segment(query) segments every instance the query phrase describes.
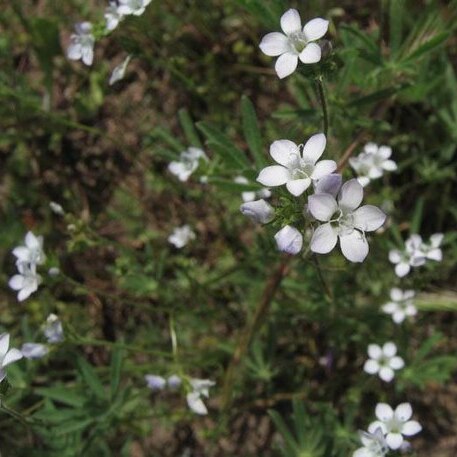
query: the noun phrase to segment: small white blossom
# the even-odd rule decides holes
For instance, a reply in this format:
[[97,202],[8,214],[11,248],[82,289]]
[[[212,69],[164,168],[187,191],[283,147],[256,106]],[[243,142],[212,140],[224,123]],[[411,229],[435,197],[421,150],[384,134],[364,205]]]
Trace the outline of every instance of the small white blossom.
[[43,332],[46,338],[48,343],[58,343],[64,340],[63,328],[60,319],[54,314],[50,314],[47,319],[43,328]]
[[109,85],[112,85],[118,81],[122,80],[124,78],[127,67],[131,59],[130,55],[125,58],[123,62],[114,68],[110,77],[109,81]]
[[22,263],[18,263],[17,266],[18,270],[18,274],[14,275],[9,281],[9,287],[14,290],[18,292],[17,299],[20,301],[27,299],[31,294],[37,291],[38,287],[41,282],[41,276],[36,273],[36,268],[35,264]]
[[198,148],[193,147],[189,147],[186,151],[183,151],[180,155],[179,161],[173,161],[169,164],[168,169],[173,175],[177,176],[178,179],[183,182],[187,181],[192,173],[197,169],[201,160],[207,161],[208,159],[204,151]]
[[49,204],[51,211],[55,214],[60,216],[64,216],[65,214],[65,212],[62,206],[59,204],[53,201],[52,200]]
[[316,18],[308,22],[302,27],[299,12],[295,9],[290,9],[282,15],[280,22],[283,33],[277,32],[273,32],[264,36],[259,46],[263,53],[269,56],[274,57],[279,56],[274,67],[279,78],[285,78],[294,72],[298,65],[298,60],[306,64],[312,64],[320,61],[322,52],[320,46],[314,42],[324,36],[328,29],[329,22],[321,18]]
[[275,234],[275,240],[277,244],[278,250],[287,253],[291,255],[296,255],[301,251],[303,244],[303,236],[296,228],[289,225],[286,225],[280,230]]
[[110,1],[109,6],[106,7],[104,15],[106,23],[106,28],[108,31],[112,31],[116,29],[123,17],[123,14],[120,13],[116,1]]
[[182,383],[182,382],[181,378],[177,375],[171,375],[167,380],[167,384],[170,389],[176,389],[180,387]]
[[148,387],[149,388],[155,391],[159,390],[163,390],[166,386],[167,382],[166,379],[161,376],[149,374],[144,377]]
[[363,431],[359,431],[359,436],[363,447],[359,448],[354,452],[352,457],[384,457],[387,453],[389,449],[387,444],[383,433],[381,428],[379,427],[372,433],[368,433]]
[[4,333],[0,335],[0,383],[5,379],[6,375],[4,368],[8,365],[19,360],[23,357],[22,353],[18,349],[14,348],[9,349],[10,337],[8,333]]
[[67,50],[67,57],[72,60],[82,60],[84,64],[89,66],[93,63],[95,39],[92,33],[92,25],[88,22],[83,22],[75,25],[76,34],[72,34],[70,38],[70,44]]
[[382,347],[376,344],[370,344],[368,347],[368,354],[370,358],[364,363],[364,371],[369,374],[377,374],[384,382],[391,382],[395,375],[394,370],[398,370],[404,367],[404,362],[402,358],[396,355],[397,351],[396,345],[392,342],[387,342]]
[[272,206],[267,202],[262,199],[260,200],[252,201],[244,203],[240,206],[240,210],[242,214],[252,219],[255,223],[265,224],[271,221],[274,217],[274,210]]
[[420,432],[422,429],[421,425],[416,421],[410,420],[413,413],[410,403],[403,403],[397,406],[395,411],[387,404],[383,403],[379,403],[376,407],[375,413],[378,420],[370,424],[368,429],[370,433],[374,433],[380,427],[386,436],[387,445],[393,450],[396,450],[400,448],[404,441],[403,436],[412,436]]
[[416,267],[424,265],[426,258],[424,253],[422,250],[422,239],[418,234],[413,234],[405,243],[405,249],[402,251],[396,249],[389,251],[389,259],[391,263],[395,264],[395,272],[398,277],[404,277],[409,273],[412,267]]
[[336,163],[332,160],[325,160],[317,161],[323,153],[326,146],[326,138],[324,134],[320,133],[310,137],[300,152],[300,147],[293,142],[288,140],[278,140],[271,144],[270,151],[270,155],[279,165],[269,166],[260,171],[257,181],[268,187],[280,186],[285,184],[289,192],[296,197],[299,196],[308,189],[312,182],[321,179],[325,176],[331,174],[337,167]]
[[201,398],[202,397],[209,398],[209,388],[215,385],[215,382],[210,380],[196,379],[190,379],[190,384],[192,389],[193,390],[186,395],[187,402],[190,409],[197,414],[202,415],[206,415],[208,411],[206,406]]
[[373,143],[369,143],[365,145],[363,152],[356,157],[350,158],[349,162],[351,166],[357,174],[359,183],[363,186],[366,186],[370,181],[381,177],[385,171],[395,171],[397,168],[396,162],[388,158],[391,156],[392,152],[391,148],[387,146],[379,146]]
[[429,243],[421,243],[420,247],[420,251],[422,252],[426,259],[431,260],[438,261],[438,262],[442,261],[442,251],[440,247],[444,236],[442,233],[436,233],[430,237]]
[[194,232],[189,225],[183,225],[185,226],[175,228],[172,233],[168,238],[168,242],[174,245],[178,249],[182,248],[187,245],[189,241],[193,240],[197,237]]
[[138,16],[144,13],[146,7],[150,4],[152,0],[118,0],[119,4],[117,12],[122,15],[134,15]]
[[60,269],[57,267],[51,267],[48,271],[48,275],[54,277],[60,274]]
[[363,198],[363,187],[353,178],[345,183],[340,190],[336,200],[334,195],[322,193],[312,195],[308,197],[308,209],[314,218],[323,223],[315,231],[311,240],[311,251],[321,254],[326,254],[333,250],[339,238],[342,253],[349,260],[353,262],[363,262],[369,252],[369,248],[365,233],[376,230],[383,225],[386,215],[378,208],[371,205],[365,205],[359,208]]
[[39,343],[24,343],[21,348],[21,352],[24,357],[28,359],[38,359],[42,358],[48,354],[49,350],[47,346],[43,344]]
[[[243,202],[249,202],[253,201],[257,199],[265,199],[271,197],[271,192],[268,188],[263,188],[263,189],[251,191],[245,191],[241,193]],[[249,184],[248,179],[243,176],[237,176],[234,180],[235,183],[240,184]]]
[[43,237],[41,236],[36,237],[30,230],[26,235],[24,241],[25,245],[14,248],[12,252],[17,259],[17,265],[21,264],[40,265],[45,262],[46,257],[43,251]]
[[396,288],[391,288],[390,295],[391,301],[382,306],[382,310],[387,314],[391,314],[393,320],[396,324],[400,324],[404,321],[406,317],[414,316],[417,314],[417,310],[414,305],[413,300],[416,293],[412,290],[403,290]]

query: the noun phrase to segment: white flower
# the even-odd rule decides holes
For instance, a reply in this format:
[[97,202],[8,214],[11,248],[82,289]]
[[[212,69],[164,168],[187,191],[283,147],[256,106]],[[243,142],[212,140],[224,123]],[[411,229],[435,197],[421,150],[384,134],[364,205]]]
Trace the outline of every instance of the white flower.
[[347,259],[353,262],[362,262],[368,254],[369,247],[364,233],[376,230],[383,225],[386,215],[378,208],[371,205],[365,205],[359,208],[363,198],[363,187],[353,178],[344,184],[340,189],[337,200],[332,195],[323,193],[308,196],[308,209],[314,218],[325,223],[319,226],[315,231],[311,240],[311,251],[322,254],[329,253],[336,245],[339,238],[342,253]]
[[426,259],[438,261],[442,261],[442,251],[440,247],[444,236],[442,233],[436,233],[430,237],[429,243],[422,243],[420,247],[421,252],[423,253]]
[[[253,201],[257,199],[265,199],[270,197],[271,193],[269,189],[264,188],[256,191],[246,191],[242,192],[242,200],[245,202],[249,202]],[[238,176],[233,180],[238,184],[249,184],[249,183],[248,179],[243,176]]]
[[124,78],[127,67],[131,59],[131,55],[127,56],[123,62],[114,68],[110,77],[109,81],[109,85],[112,85],[118,81],[123,79]]
[[62,206],[59,204],[53,201],[52,200],[49,204],[51,211],[57,215],[61,216],[65,215],[65,212]]
[[123,17],[123,14],[120,13],[116,1],[110,1],[109,6],[106,7],[104,15],[106,23],[106,28],[108,31],[112,31],[116,29]]
[[84,64],[89,66],[93,64],[95,38],[92,33],[92,25],[88,22],[83,22],[75,25],[76,34],[72,34],[70,38],[70,44],[67,50],[67,57],[72,60],[82,60]]
[[36,267],[34,263],[30,264],[21,262],[17,264],[19,274],[14,275],[9,282],[9,287],[14,290],[18,291],[17,300],[22,301],[26,299],[33,293],[37,290],[39,285],[41,282],[41,276],[36,273]]
[[0,382],[4,380],[6,376],[6,373],[4,369],[6,366],[21,359],[23,356],[21,352],[17,349],[13,348],[9,349],[10,337],[8,333],[4,333],[0,335]]
[[278,140],[271,144],[270,151],[270,155],[279,165],[269,166],[260,171],[257,181],[268,187],[280,186],[285,184],[289,192],[295,196],[299,196],[311,185],[312,181],[316,181],[333,172],[336,168],[336,163],[332,160],[326,160],[318,161],[324,151],[326,144],[326,138],[324,134],[320,133],[311,136],[302,149],[293,142],[288,140]]
[[161,376],[149,374],[144,377],[148,387],[153,390],[163,390],[166,386],[167,382],[166,379]]
[[260,200],[252,201],[244,203],[240,206],[240,210],[242,214],[250,218],[255,222],[262,224],[265,224],[271,221],[274,217],[274,210],[272,206],[267,202],[262,199]]
[[173,161],[169,164],[168,169],[173,175],[177,176],[179,180],[183,182],[188,180],[190,176],[198,167],[198,166],[201,159],[208,161],[207,157],[203,150],[194,147],[190,147],[185,151],[180,154],[180,161]]
[[329,22],[320,18],[316,18],[306,23],[302,30],[300,15],[296,9],[290,9],[282,15],[280,22],[283,33],[277,32],[270,33],[264,36],[259,46],[264,54],[274,57],[279,56],[274,67],[279,78],[283,78],[290,75],[296,70],[299,58],[305,64],[318,63],[321,59],[321,49],[319,45],[313,42],[323,37],[327,33]]
[[389,449],[384,436],[382,430],[379,426],[373,433],[368,433],[363,431],[359,431],[359,435],[363,446],[355,451],[352,457],[384,457],[387,453]]
[[167,384],[170,389],[176,389],[180,387],[182,383],[182,382],[181,378],[177,375],[171,375],[167,380]]
[[44,326],[43,331],[48,343],[58,343],[64,340],[63,329],[62,324],[59,318],[54,314],[50,314],[47,318],[46,322]]
[[168,238],[168,242],[174,245],[178,249],[182,248],[187,245],[189,241],[193,240],[197,237],[189,225],[183,225],[185,226],[175,228],[172,233]]
[[24,343],[21,348],[21,352],[24,357],[28,359],[39,359],[45,356],[49,353],[49,350],[46,345],[38,343]]
[[294,255],[298,254],[301,250],[303,245],[303,237],[301,233],[294,227],[287,225],[280,230],[275,234],[275,238],[277,245],[279,251],[285,252],[289,254]]
[[420,432],[422,429],[421,425],[416,421],[410,419],[413,413],[410,403],[403,403],[397,406],[395,411],[387,404],[383,403],[379,403],[376,407],[375,413],[378,420],[370,424],[368,429],[372,434],[376,429],[381,428],[386,437],[387,445],[393,450],[399,449],[404,441],[403,436],[412,436]]
[[119,4],[117,12],[122,15],[130,15],[132,14],[138,16],[143,14],[145,10],[146,6],[150,4],[152,0],[118,0]]
[[196,379],[191,379],[190,384],[193,390],[186,395],[187,402],[190,409],[197,414],[202,415],[206,415],[208,412],[206,406],[201,398],[202,396],[208,398],[209,398],[209,388],[215,385],[215,382],[210,380]]
[[358,155],[357,157],[348,159],[350,164],[357,174],[359,183],[363,186],[366,186],[371,180],[379,178],[382,176],[384,171],[395,171],[397,167],[396,163],[388,158],[393,154],[391,148],[387,146],[379,146],[373,143],[369,143],[365,145],[363,152]]
[[38,265],[42,265],[45,261],[46,257],[43,251],[43,237],[41,236],[36,237],[33,233],[29,231],[26,235],[24,241],[25,245],[14,248],[12,252],[17,259],[17,265],[24,263]]
[[382,306],[382,310],[387,314],[391,314],[393,320],[396,324],[400,324],[404,321],[406,317],[410,316],[414,316],[417,314],[417,310],[413,303],[413,299],[416,293],[412,290],[406,290],[404,291],[397,288],[393,288],[390,292],[391,301]]
[[396,345],[392,342],[387,342],[382,347],[376,344],[370,344],[368,347],[368,354],[370,358],[364,363],[364,371],[369,374],[377,374],[384,382],[391,382],[395,375],[394,370],[398,370],[404,367],[404,362],[402,358],[396,355],[397,351]]
[[425,254],[422,250],[423,242],[422,244],[422,239],[418,234],[413,234],[405,243],[405,249],[402,251],[396,249],[389,251],[389,259],[391,263],[395,264],[395,272],[398,277],[405,277],[410,271],[411,267],[417,267],[423,265],[426,260]]

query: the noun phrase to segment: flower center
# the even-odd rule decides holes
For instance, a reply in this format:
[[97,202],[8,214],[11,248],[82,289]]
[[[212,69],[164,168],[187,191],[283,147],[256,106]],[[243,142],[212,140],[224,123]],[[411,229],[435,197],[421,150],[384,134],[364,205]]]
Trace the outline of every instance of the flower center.
[[314,170],[314,166],[312,163],[306,162],[302,159],[297,159],[296,163],[295,161],[294,167],[292,171],[292,176],[294,180],[299,179],[306,179],[310,178]]
[[340,208],[333,216],[330,221],[331,225],[337,229],[338,236],[345,236],[351,234],[354,230],[354,218],[352,213],[344,213]]
[[288,36],[289,40],[289,42],[294,51],[298,52],[296,53],[301,53],[306,46],[307,42],[305,34],[301,31],[296,31],[298,32],[294,32]]

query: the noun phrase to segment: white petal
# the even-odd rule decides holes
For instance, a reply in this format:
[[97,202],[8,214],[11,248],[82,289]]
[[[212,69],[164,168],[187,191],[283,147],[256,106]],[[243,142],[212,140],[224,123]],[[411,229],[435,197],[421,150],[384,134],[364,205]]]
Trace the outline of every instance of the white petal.
[[298,56],[289,52],[280,55],[275,64],[275,70],[279,78],[282,79],[288,76],[293,73],[296,69],[298,64]]
[[377,360],[381,358],[382,354],[382,350],[380,346],[376,344],[370,344],[368,347],[367,351],[370,358],[373,359]]
[[356,179],[352,179],[344,183],[340,191],[339,198],[338,197],[339,206],[348,210],[354,210],[358,208],[363,198],[363,188]]
[[328,253],[333,250],[337,242],[337,235],[335,229],[328,223],[318,226],[313,234],[310,245],[311,251],[317,253],[324,254]]
[[301,52],[299,55],[299,59],[304,63],[307,64],[311,64],[319,62],[321,59],[322,53],[321,49],[319,45],[315,43],[310,43],[306,45],[306,46]]
[[403,403],[399,405],[398,405],[395,411],[395,415],[397,419],[403,422],[407,421],[411,418],[413,413],[411,405],[408,403]]
[[298,179],[289,181],[285,184],[289,192],[296,197],[302,195],[305,190],[308,189],[311,184],[311,179],[309,178],[306,178],[302,179]]
[[442,251],[440,248],[437,248],[433,249],[427,253],[427,258],[433,260],[438,261],[438,262],[442,261]]
[[403,359],[401,357],[397,356],[396,356],[392,358],[389,363],[390,367],[395,370],[398,370],[403,368],[405,364]]
[[285,252],[289,254],[294,255],[298,254],[301,250],[303,245],[303,237],[299,231],[294,227],[287,225],[276,233],[274,238],[275,238],[277,245],[279,251]]
[[416,421],[408,421],[403,425],[402,429],[402,433],[406,436],[412,436],[418,433],[422,430],[422,426]]
[[389,367],[382,367],[379,372],[379,376],[383,381],[388,382],[392,381],[392,380],[394,377],[394,371]]
[[40,239],[36,237],[33,233],[29,231],[26,235],[25,238],[25,242],[26,246],[30,249],[39,249],[41,248],[41,244]]
[[409,264],[401,262],[402,263],[397,264],[395,268],[395,272],[398,277],[400,277],[400,278],[405,276],[410,272],[410,268]]
[[198,392],[190,392],[192,393],[188,393],[186,397],[188,405],[191,410],[197,414],[201,415],[205,415],[209,412],[208,411],[204,403],[203,402],[200,397],[200,393]]
[[361,233],[356,230],[354,230],[350,235],[340,236],[340,242],[341,250],[343,254],[349,261],[358,263],[363,262],[367,255],[368,255],[369,249],[368,243],[365,238]]
[[366,361],[363,368],[366,373],[371,374],[376,374],[379,370],[380,367],[379,366],[378,362],[375,360],[370,359]]
[[406,316],[405,317],[405,312],[401,310],[397,310],[399,311],[394,312],[392,316],[393,321],[397,324],[399,324],[403,322]]
[[441,233],[436,233],[431,236],[430,239],[431,246],[436,248],[440,246],[444,237],[445,236]]
[[401,256],[400,251],[396,250],[393,250],[389,251],[389,261],[392,263],[396,263],[394,264],[401,262]]
[[272,206],[268,203],[264,199],[248,202],[247,202],[240,206],[240,211],[246,216],[251,218],[255,222],[263,224],[270,222],[274,216],[274,210]]
[[48,349],[44,344],[36,343],[24,343],[21,348],[21,352],[24,357],[28,359],[38,359],[43,357],[48,354],[49,350]]
[[82,48],[80,44],[78,43],[72,43],[68,46],[67,51],[67,57],[71,60],[78,60],[81,58],[82,52]]
[[263,53],[269,56],[275,57],[287,52],[289,48],[288,43],[288,38],[284,34],[277,32],[273,32],[264,36],[259,46]]
[[398,304],[393,302],[389,302],[382,306],[382,310],[385,312],[390,314],[394,312],[398,309]]
[[302,155],[303,159],[308,162],[316,163],[323,153],[325,149],[326,145],[326,137],[323,133],[319,133],[311,136],[305,144],[303,148]]
[[7,353],[4,358],[2,363],[2,367],[4,367],[10,364],[19,360],[23,358],[22,352],[15,348],[11,348]]
[[353,214],[354,218],[354,226],[359,229],[363,231],[372,231],[376,230],[382,226],[385,222],[386,216],[380,209],[375,206],[371,205],[364,205],[356,210]]
[[290,9],[285,12],[282,16],[280,21],[283,32],[288,35],[297,31],[301,31],[301,21],[299,13],[296,9]]
[[390,147],[386,146],[380,146],[378,150],[376,151],[378,155],[379,156],[386,160],[387,158],[388,160],[392,153],[392,149]]
[[324,36],[327,32],[329,24],[329,21],[325,20],[321,18],[316,18],[306,23],[303,29],[304,32],[308,41],[314,41],[319,39]]
[[28,262],[30,258],[30,249],[24,246],[20,246],[13,249],[12,253],[18,260],[19,261],[24,262]]
[[315,194],[308,197],[308,209],[310,212],[317,220],[325,222],[329,221],[338,208],[336,201],[330,194]]
[[283,185],[288,182],[290,178],[290,174],[288,170],[284,167],[279,165],[269,166],[263,169],[259,174],[256,180],[263,185],[270,187]]
[[352,457],[373,457],[373,453],[372,452],[369,448],[363,447],[362,447],[358,449],[353,453]]
[[406,315],[411,316],[415,316],[417,314],[417,310],[415,306],[413,305],[408,305],[406,308],[405,313]]
[[4,359],[3,358],[6,354],[8,352],[9,344],[10,337],[8,333],[4,333],[0,335],[0,360]]
[[382,164],[382,168],[387,171],[393,171],[397,170],[397,166],[395,162],[392,160],[385,160]]
[[386,425],[381,421],[374,421],[369,425],[368,430],[370,433],[375,434],[378,429],[381,429],[384,434],[387,432]]
[[23,288],[24,284],[24,276],[20,275],[14,275],[9,281],[9,287],[14,290],[19,290]]
[[271,144],[270,149],[270,154],[273,159],[277,163],[286,167],[288,166],[290,162],[296,160],[299,156],[299,149],[297,145],[293,142],[289,140],[277,140]]
[[[390,291],[390,296],[393,301],[399,301],[403,299],[404,297],[403,292],[401,289],[397,288],[392,288]],[[397,263],[399,262],[394,262]]]
[[337,166],[336,162],[332,160],[322,160],[318,162],[317,162],[315,166],[314,170],[311,176],[312,179],[320,179],[332,173],[336,170]]
[[320,179],[315,185],[315,193],[326,193],[331,195],[336,198],[341,186],[342,182],[342,175],[334,173],[336,174],[331,174]]
[[394,411],[392,409],[388,404],[384,403],[378,403],[375,410],[375,414],[378,419],[382,422],[386,422],[392,419],[394,415]]
[[384,356],[385,356],[389,358],[393,357],[396,353],[397,352],[397,348],[395,344],[392,342],[388,342],[384,344],[382,349]]
[[357,180],[362,186],[363,187],[367,186],[370,182],[370,178],[364,176],[360,176],[356,178],[358,179]]
[[395,450],[399,449],[401,446],[403,442],[403,438],[401,434],[397,433],[388,433],[386,437],[386,442],[390,449]]
[[6,372],[2,369],[0,367],[0,382],[1,382],[5,379],[6,375]]

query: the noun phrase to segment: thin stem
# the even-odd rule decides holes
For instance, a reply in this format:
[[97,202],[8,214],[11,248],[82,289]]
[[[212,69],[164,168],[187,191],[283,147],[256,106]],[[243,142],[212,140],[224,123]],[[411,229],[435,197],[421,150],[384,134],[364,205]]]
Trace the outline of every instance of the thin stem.
[[327,283],[324,277],[318,258],[316,254],[313,254],[312,258],[316,268],[317,274],[318,272],[319,279],[323,287],[326,297],[330,303],[333,303],[334,299],[333,292]]
[[329,125],[328,109],[328,106],[326,98],[323,78],[322,74],[317,77],[317,84],[320,101],[322,107],[323,113],[323,125],[324,133],[327,137]]
[[174,326],[174,318],[172,314],[170,314],[169,320],[169,324],[170,334],[172,345],[172,351],[175,362],[177,362],[178,356],[178,347],[177,338]]

